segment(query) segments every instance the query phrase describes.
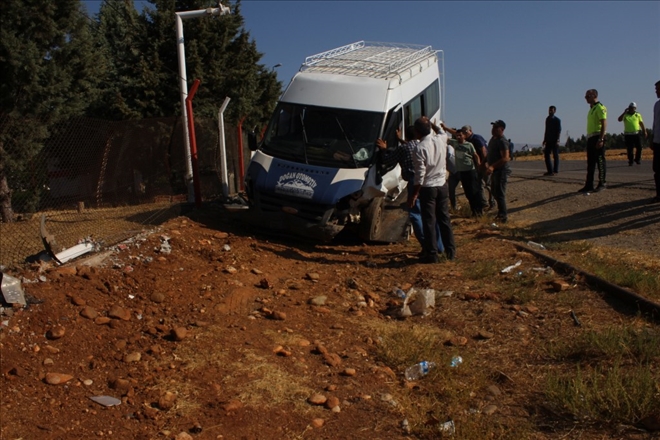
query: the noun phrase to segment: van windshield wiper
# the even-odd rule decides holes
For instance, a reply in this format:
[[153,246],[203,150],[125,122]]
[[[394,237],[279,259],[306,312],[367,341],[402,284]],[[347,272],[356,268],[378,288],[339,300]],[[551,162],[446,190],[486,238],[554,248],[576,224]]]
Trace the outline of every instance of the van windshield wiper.
[[335,116],[335,120],[337,123],[343,135],[345,140],[348,145],[350,150],[351,150],[351,157],[353,160],[355,167],[358,168],[358,164],[356,159],[355,156],[355,152],[351,143],[342,125],[337,116]]
[[307,155],[307,151],[308,139],[305,126],[303,114],[301,112],[299,115],[302,129],[303,139],[303,151],[304,155],[305,163],[309,165],[309,163]]

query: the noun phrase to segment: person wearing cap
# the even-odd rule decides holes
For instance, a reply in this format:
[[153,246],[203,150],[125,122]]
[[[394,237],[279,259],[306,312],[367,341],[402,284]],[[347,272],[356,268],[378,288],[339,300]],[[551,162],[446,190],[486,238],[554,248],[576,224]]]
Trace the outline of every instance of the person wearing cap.
[[[548,176],[552,176],[558,173],[559,157],[559,142],[561,131],[561,120],[555,116],[556,107],[553,105],[549,107],[548,116],[545,121],[545,126],[544,139],[542,143],[547,172],[543,175]],[[550,157],[551,153],[553,158],[553,163],[551,163]]]
[[[578,192],[582,193],[603,191],[606,187],[605,137],[607,125],[607,109],[598,99],[598,93],[596,89],[588,89],[585,94],[585,98],[590,107],[587,119],[587,173],[585,185]],[[595,190],[593,184],[594,178],[594,173],[597,165],[599,173],[599,183]]]
[[[464,125],[457,131],[442,124],[441,125],[443,129],[453,135],[459,130],[465,134],[465,141],[472,144],[480,158],[481,164],[485,164],[487,153],[487,141],[480,135],[473,132],[471,125]],[[490,182],[490,176],[485,173],[483,168],[479,166],[478,171],[480,175],[479,186],[479,194],[482,200],[482,206],[484,210],[492,209],[496,205],[491,193],[489,199],[486,198],[484,189]]]
[[[642,115],[636,111],[636,102],[631,102],[626,110],[619,116],[618,121],[624,123],[624,138],[626,147],[629,166],[632,166],[634,160],[637,164],[641,164],[641,159],[642,145],[640,135],[640,129],[641,131],[641,135],[646,139],[647,136],[645,127],[643,123]],[[633,157],[633,150],[635,150],[635,153]]]
[[651,203],[660,203],[660,81],[655,82],[655,92],[658,99],[654,105],[653,112],[654,117],[652,126],[653,132],[653,136],[651,146],[652,151],[653,149],[653,168],[656,191],[656,196],[651,201]]
[[508,221],[506,201],[506,189],[508,177],[511,173],[509,164],[510,158],[509,142],[504,135],[504,131],[506,127],[505,121],[497,120],[491,123],[492,127],[491,134],[493,135],[489,141],[487,149],[488,151],[485,164],[485,173],[491,176],[491,192],[497,204],[498,213],[496,219],[503,223]]
[[423,251],[427,254],[420,259],[424,263],[434,263],[439,262],[436,228],[436,223],[438,224],[447,259],[452,261],[456,256],[456,250],[449,212],[449,207],[447,177],[447,137],[444,132],[432,135],[432,125],[428,118],[420,117],[414,123],[415,136],[420,141],[413,154],[414,174],[414,187],[408,198],[408,205],[411,209],[418,198],[420,202],[424,237]]
[[[473,145],[469,142],[465,141],[465,133],[460,130],[456,130],[455,139],[450,139],[449,144],[454,147],[455,156],[456,175],[463,187],[465,195],[470,205],[473,216],[482,216],[482,204],[481,195],[478,191],[480,178],[477,171],[481,163],[480,158]],[[451,198],[451,189],[450,191],[450,200]]]

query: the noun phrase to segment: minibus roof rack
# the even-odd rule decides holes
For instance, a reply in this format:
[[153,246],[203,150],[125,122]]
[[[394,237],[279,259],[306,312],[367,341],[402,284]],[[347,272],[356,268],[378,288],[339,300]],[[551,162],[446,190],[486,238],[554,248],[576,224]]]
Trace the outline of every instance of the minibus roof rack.
[[358,41],[354,43],[307,57],[300,69],[302,71],[360,76],[364,76],[387,79],[400,74],[418,62],[427,59],[436,53],[431,46],[391,43]]

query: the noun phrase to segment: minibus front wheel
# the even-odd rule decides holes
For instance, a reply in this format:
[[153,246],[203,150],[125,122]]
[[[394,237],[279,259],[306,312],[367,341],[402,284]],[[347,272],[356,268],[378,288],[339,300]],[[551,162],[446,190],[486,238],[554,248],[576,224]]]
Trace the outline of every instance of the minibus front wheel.
[[369,241],[374,241],[378,240],[381,232],[381,224],[383,215],[384,201],[384,197],[377,197],[372,199],[369,205],[362,210],[360,218],[359,231],[360,238]]

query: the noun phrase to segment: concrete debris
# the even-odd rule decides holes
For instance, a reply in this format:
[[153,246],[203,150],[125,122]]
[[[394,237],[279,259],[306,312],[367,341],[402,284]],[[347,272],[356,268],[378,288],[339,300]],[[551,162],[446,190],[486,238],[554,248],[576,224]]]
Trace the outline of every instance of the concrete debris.
[[0,289],[2,293],[4,300],[7,304],[18,304],[22,306],[26,306],[25,296],[20,280],[4,273],[1,273],[2,277],[0,285]]

